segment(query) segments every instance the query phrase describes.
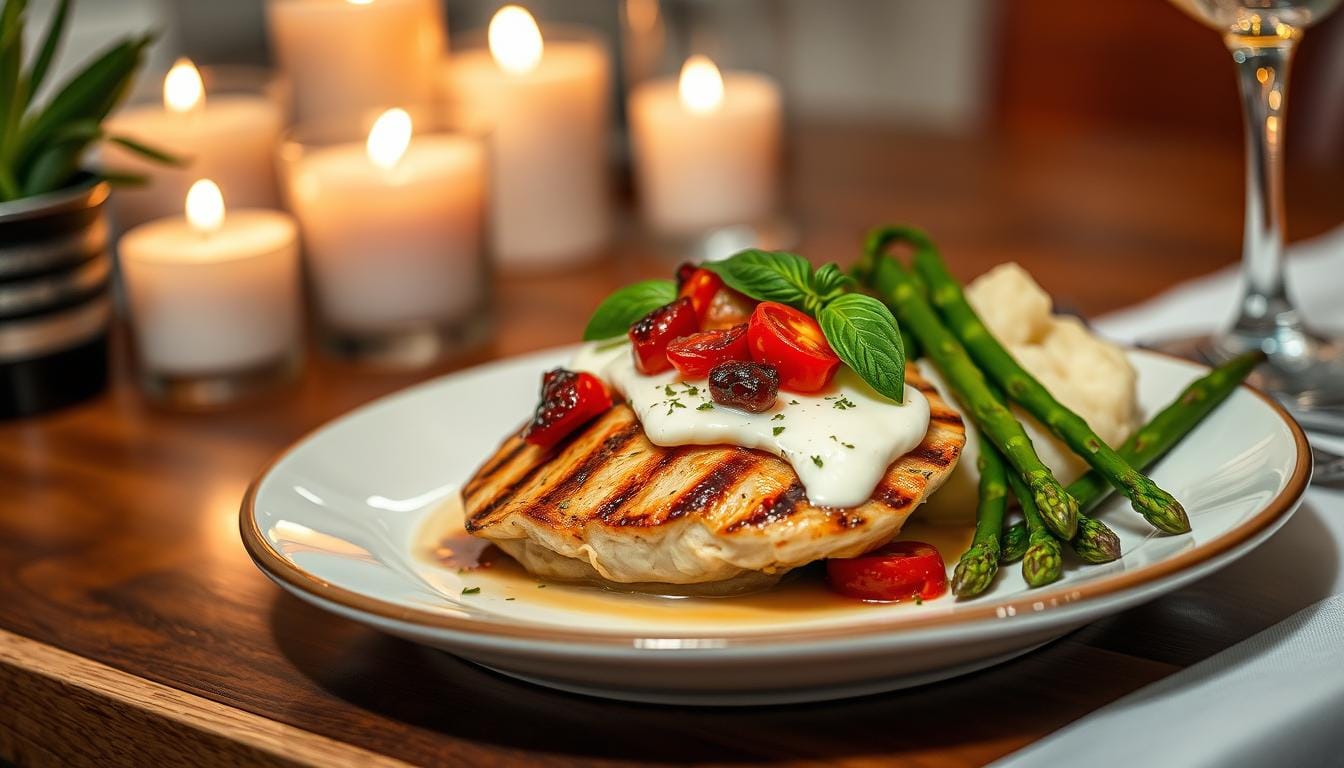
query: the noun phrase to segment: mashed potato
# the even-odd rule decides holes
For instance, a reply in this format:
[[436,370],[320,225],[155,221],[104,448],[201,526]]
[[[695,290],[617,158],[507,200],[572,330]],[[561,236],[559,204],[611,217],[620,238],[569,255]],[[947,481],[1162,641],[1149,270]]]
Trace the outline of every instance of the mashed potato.
[[[994,268],[971,283],[966,290],[968,300],[997,339],[1063,404],[1084,418],[1102,440],[1117,446],[1140,425],[1136,395],[1137,375],[1121,348],[1090,333],[1078,318],[1051,314],[1052,300],[1022,267],[1010,262]],[[977,493],[977,441],[972,424],[967,423],[968,440],[957,468],[942,489],[929,500],[920,513],[930,519],[952,522],[973,519]],[[1031,417],[1014,407],[1041,458],[1063,483],[1071,482],[1086,470],[1088,466]],[[943,392],[951,394],[931,364],[921,367]]]

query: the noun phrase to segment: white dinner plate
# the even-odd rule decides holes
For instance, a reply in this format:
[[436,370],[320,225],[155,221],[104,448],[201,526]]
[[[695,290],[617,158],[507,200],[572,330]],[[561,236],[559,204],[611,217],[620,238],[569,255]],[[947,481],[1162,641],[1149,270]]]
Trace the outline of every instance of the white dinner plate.
[[[542,370],[564,363],[572,350],[555,350],[487,365],[431,381],[369,404],[323,427],[287,450],[254,482],[241,506],[241,532],[248,551],[266,575],[300,598],[360,623],[441,649],[526,681],[582,693],[647,702],[714,704],[782,703],[843,697],[900,688],[966,673],[1013,657],[1091,621],[1141,603],[1209,574],[1258,546],[1284,523],[1297,506],[1310,476],[1310,452],[1303,432],[1279,406],[1253,389],[1242,387],[1152,471],[1153,477],[1186,505],[1194,532],[1179,536],[1158,535],[1120,499],[1112,499],[1097,511],[1120,536],[1125,556],[1105,566],[1069,565],[1061,582],[1028,590],[1016,565],[1004,568],[987,594],[961,602],[948,595],[922,604],[869,604],[831,596],[808,571],[767,593],[737,598],[678,598],[623,594],[594,587],[540,583],[501,555],[487,568],[458,568],[471,543],[462,535],[456,488],[533,409]],[[1139,372],[1139,398],[1145,414],[1162,407],[1206,368],[1136,350],[1129,355]],[[901,537],[932,540],[953,566],[967,529],[913,524]]]

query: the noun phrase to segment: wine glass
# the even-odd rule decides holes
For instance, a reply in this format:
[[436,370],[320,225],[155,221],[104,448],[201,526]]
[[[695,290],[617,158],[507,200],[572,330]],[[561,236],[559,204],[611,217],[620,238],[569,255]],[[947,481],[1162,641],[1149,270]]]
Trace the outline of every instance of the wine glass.
[[1157,345],[1165,349],[1214,363],[1251,349],[1263,349],[1269,360],[1257,372],[1259,385],[1299,409],[1344,406],[1344,350],[1339,343],[1312,332],[1286,292],[1284,274],[1282,147],[1288,66],[1303,29],[1335,9],[1341,0],[1170,0],[1178,7],[1221,33],[1237,67],[1245,121],[1247,180],[1242,270],[1244,289],[1233,326],[1210,336]]

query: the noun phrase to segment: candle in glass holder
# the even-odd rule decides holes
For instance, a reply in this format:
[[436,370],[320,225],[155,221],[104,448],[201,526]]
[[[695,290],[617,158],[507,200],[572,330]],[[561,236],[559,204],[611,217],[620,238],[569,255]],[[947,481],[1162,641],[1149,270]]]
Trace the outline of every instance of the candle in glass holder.
[[186,195],[186,214],[146,223],[124,234],[120,246],[120,261],[141,367],[153,377],[205,377],[273,367],[287,367],[297,350],[299,334],[299,281],[297,231],[293,220],[283,212],[260,209],[225,210],[219,188],[210,180],[199,180]]
[[770,79],[754,73],[730,72],[722,76],[713,62],[702,56],[692,56],[684,64],[679,79],[665,78],[642,84],[633,91],[628,105],[637,180],[644,215],[653,228],[668,235],[691,235],[724,226],[759,222],[777,212],[782,111],[779,87]]
[[491,189],[494,250],[502,265],[527,269],[561,266],[593,257],[609,239],[611,220],[607,170],[610,63],[606,50],[594,39],[566,39],[560,35],[545,40],[532,15],[518,6],[505,6],[491,19],[487,47],[477,46],[455,52],[444,73],[448,103],[463,122],[490,131],[493,169]]
[[144,176],[145,186],[117,188],[112,199],[117,225],[124,231],[142,223],[178,213],[187,190],[196,179],[212,178],[235,207],[276,208],[279,202],[274,165],[274,151],[284,124],[281,106],[263,94],[206,95],[199,70],[188,60],[180,59],[165,77],[162,104],[132,106],[109,119],[106,130],[110,136],[123,136],[175,155],[185,162],[179,166],[167,165],[146,159],[115,143],[106,143],[102,149],[102,165],[112,171]]
[[467,321],[484,307],[485,273],[485,200],[488,170],[485,144],[477,137],[447,132],[413,136],[412,118],[402,109],[391,109],[377,119],[364,142],[347,142],[315,147],[288,145],[285,149],[291,207],[300,222],[311,277],[324,325],[338,336],[368,337]]
[[297,121],[304,122],[335,117],[360,117],[397,105],[421,105],[430,103],[435,95],[435,75],[446,51],[444,19],[438,0],[270,0],[266,8],[272,44],[281,68],[292,83]]

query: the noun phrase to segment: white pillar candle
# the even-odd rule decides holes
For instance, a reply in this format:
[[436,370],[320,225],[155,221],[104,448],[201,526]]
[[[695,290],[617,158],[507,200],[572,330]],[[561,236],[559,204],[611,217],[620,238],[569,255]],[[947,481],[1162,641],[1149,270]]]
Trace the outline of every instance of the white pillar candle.
[[120,264],[127,294],[134,333],[142,365],[154,373],[182,376],[207,375],[240,371],[281,361],[296,349],[299,330],[299,276],[296,226],[290,216],[277,211],[257,209],[235,210],[225,214],[218,187],[202,179],[187,195],[187,214],[146,223],[126,233],[120,245]]
[[127,137],[182,158],[186,164],[174,166],[154,162],[111,142],[102,147],[102,164],[111,171],[141,175],[148,181],[144,186],[118,188],[112,197],[117,224],[123,231],[147,221],[178,214],[187,191],[195,179],[213,178],[234,207],[276,208],[279,203],[273,157],[284,123],[280,105],[263,95],[234,94],[211,96],[204,93],[200,74],[189,60],[178,61],[164,80],[164,106],[145,105],[128,108],[107,121],[108,135]]
[[273,51],[293,87],[296,118],[300,123],[335,117],[360,117],[398,105],[427,105],[434,99],[436,71],[445,54],[445,26],[438,0],[270,0],[266,8]]
[[400,109],[387,111],[373,126],[366,143],[349,143],[309,149],[294,147],[287,187],[292,209],[301,224],[309,270],[323,318],[335,330],[356,334],[375,334],[418,325],[451,323],[480,308],[485,277],[483,256],[487,162],[485,145],[477,137],[443,134],[412,136],[411,118]]
[[595,40],[545,39],[529,13],[516,6],[506,6],[496,14],[489,28],[488,48],[479,46],[455,52],[445,71],[446,97],[457,118],[468,125],[483,126],[491,132],[493,171],[491,189],[494,251],[501,264],[524,269],[568,265],[593,257],[609,239],[611,220],[607,170],[609,144],[608,95],[611,68],[606,50]]
[[711,61],[695,55],[686,61],[679,79],[665,78],[642,84],[633,91],[628,106],[638,187],[645,218],[657,231],[677,235],[687,235],[726,225],[755,223],[775,214],[778,202],[782,112],[779,87],[769,78],[754,73],[730,72],[722,76]]

